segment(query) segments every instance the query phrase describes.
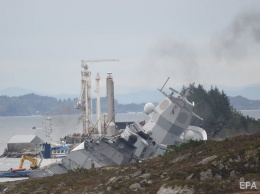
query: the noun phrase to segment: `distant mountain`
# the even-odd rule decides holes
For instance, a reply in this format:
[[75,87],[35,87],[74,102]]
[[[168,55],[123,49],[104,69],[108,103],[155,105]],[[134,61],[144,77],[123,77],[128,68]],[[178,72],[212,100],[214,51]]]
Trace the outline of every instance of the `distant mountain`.
[[[116,87],[115,90],[115,99],[117,99],[118,103],[123,104],[129,104],[133,103],[137,104],[151,102],[158,102],[162,100],[163,96],[156,88],[153,90],[145,90],[134,92],[130,92],[126,94],[120,94],[116,93]],[[19,87],[11,87],[0,90],[0,96],[7,96],[12,97],[16,96],[16,97],[32,93],[43,96],[47,96],[52,97],[63,100],[66,99],[71,99],[78,98],[78,95],[76,94],[63,93],[52,95],[54,94],[48,94],[41,92]],[[92,98],[95,98],[95,94],[93,94]]]
[[34,94],[26,94],[26,95],[10,97],[6,96],[0,96],[0,116],[20,116],[41,115],[59,115],[80,114],[79,110],[75,109],[76,99],[72,100],[71,99],[65,100],[56,100],[58,99],[52,97],[42,96]]
[[224,87],[223,89],[228,96],[232,96],[233,97],[238,96],[242,96],[248,99],[255,100],[260,100],[260,83],[255,84],[249,85],[242,87],[236,88],[232,88]]
[[[258,84],[249,85],[245,87],[235,88],[219,88],[222,90],[230,97],[231,103],[235,108],[240,109],[259,109],[258,103],[260,99],[260,83]],[[145,90],[134,92],[130,92],[126,94],[118,94],[116,91],[116,85],[115,88],[115,98],[119,104],[124,105],[133,103],[136,104],[140,104],[150,102],[160,102],[164,97],[156,88],[152,90]],[[75,94],[67,94],[65,93],[53,95],[47,94],[41,92],[23,88],[19,87],[10,87],[0,90],[0,96],[10,96],[8,97],[20,96],[33,93],[39,95],[44,96],[48,96],[53,97],[59,100],[73,99],[79,96]],[[245,103],[245,100],[252,101]],[[240,99],[244,97],[246,99]],[[167,87],[164,88],[167,89]],[[95,98],[95,96],[92,97]]]
[[39,94],[41,93],[39,92],[37,92],[32,90],[19,87],[10,87],[0,90],[0,96],[10,96],[8,97],[16,96],[20,96],[32,93]]
[[238,110],[258,109],[260,109],[260,100],[250,100],[244,97],[240,96],[235,96],[237,97],[229,97],[230,101],[230,104],[235,108]]
[[0,90],[0,96],[4,96],[15,97],[21,96],[29,94],[35,94],[43,96],[47,96],[52,97],[63,100],[66,99],[73,99],[77,97],[77,95],[73,94],[66,94],[64,93],[52,95],[41,92],[28,89],[19,87],[10,87]]
[[[25,94],[27,95],[9,97],[7,96],[0,96],[0,116],[19,116],[42,115],[64,115],[81,114],[82,112],[74,107],[77,102],[77,98],[71,98],[60,100],[62,99],[57,99],[53,97],[42,96],[35,94]],[[115,100],[115,113],[138,112],[142,112],[145,104],[137,104],[133,103],[129,104],[119,104],[117,100]],[[107,112],[107,98],[102,96],[101,101],[101,112],[103,113]],[[92,111],[95,115],[96,111],[96,99],[92,99]]]

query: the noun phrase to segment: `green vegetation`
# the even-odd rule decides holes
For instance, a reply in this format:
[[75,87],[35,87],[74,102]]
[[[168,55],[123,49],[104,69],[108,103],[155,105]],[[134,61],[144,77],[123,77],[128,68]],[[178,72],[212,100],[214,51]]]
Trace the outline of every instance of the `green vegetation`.
[[[256,120],[247,116],[247,117],[244,116],[232,106],[231,107],[230,101],[228,97],[224,92],[225,91],[221,91],[216,87],[211,87],[211,89],[207,91],[204,89],[202,85],[198,85],[198,87],[193,87],[191,95],[187,99],[192,102],[196,102],[194,109],[194,112],[204,119],[202,124],[202,128],[206,129],[209,138],[214,138],[218,137],[223,138],[241,134],[249,134],[254,133],[260,130],[260,120]],[[194,125],[198,125],[198,119],[193,119],[192,124]]]
[[176,145],[172,145],[168,146],[168,152],[175,152],[177,153],[181,151],[192,147],[196,147],[202,145],[204,143],[206,143],[206,141],[201,140],[197,141],[199,140],[190,140],[190,141],[183,143],[182,144],[178,146]]

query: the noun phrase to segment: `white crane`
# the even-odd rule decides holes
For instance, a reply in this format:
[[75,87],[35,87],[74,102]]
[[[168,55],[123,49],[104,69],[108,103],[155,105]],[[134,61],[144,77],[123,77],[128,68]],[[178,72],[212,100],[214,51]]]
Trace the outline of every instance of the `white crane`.
[[[92,59],[88,60],[82,60],[81,62],[81,66],[83,69],[81,72],[82,77],[81,82],[81,92],[77,102],[76,108],[81,109],[83,112],[83,134],[90,134],[92,130],[93,126],[92,119],[92,106],[91,87],[91,73],[88,69],[88,67],[87,63],[99,62],[116,61],[120,61],[117,59]],[[96,92],[97,92],[97,102],[100,101],[99,86],[97,86],[98,88]],[[100,102],[99,105],[99,110],[97,110],[97,114],[99,112],[100,114]],[[101,118],[96,119],[99,121],[100,119]]]
[[100,88],[99,84],[100,78],[98,73],[97,72],[96,81],[96,98],[97,96],[96,101],[96,106],[97,122],[97,126],[99,135],[103,134],[102,133],[101,128],[101,121],[100,116],[101,118],[100,101]]

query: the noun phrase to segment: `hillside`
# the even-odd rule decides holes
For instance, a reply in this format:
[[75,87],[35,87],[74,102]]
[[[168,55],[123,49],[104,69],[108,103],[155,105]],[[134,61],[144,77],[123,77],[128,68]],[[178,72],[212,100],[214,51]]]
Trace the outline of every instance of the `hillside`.
[[[34,94],[27,94],[20,96],[16,97],[0,96],[0,116],[19,116],[42,115],[64,115],[81,114],[81,111],[76,109],[75,106],[77,102],[77,98],[64,100],[59,100],[52,97],[42,96]],[[138,112],[143,111],[144,104],[125,104],[127,105],[119,104],[115,99],[115,111],[119,113],[132,112]],[[101,112],[103,113],[107,112],[107,98],[102,96],[101,101]],[[96,114],[96,99],[92,100],[93,113]]]
[[[33,94],[28,94],[20,96],[15,96],[11,97],[7,96],[0,96],[0,116],[27,116],[39,114],[40,115],[62,115],[81,114],[80,110],[74,109],[77,102],[77,98],[71,99],[69,98],[65,100],[59,100],[53,97],[44,96]],[[230,101],[230,105],[234,107],[234,108],[238,110],[253,109],[260,109],[260,101],[250,100],[240,96],[235,97],[228,97]],[[120,104],[115,98],[115,110],[117,113],[136,112],[142,112],[144,107],[145,103],[140,103]],[[103,113],[107,112],[107,97],[101,97],[101,112]],[[96,99],[92,100],[93,113],[96,114]],[[202,98],[197,100],[196,102],[201,102]],[[133,95],[130,95],[131,98],[134,99]],[[158,102],[154,102],[155,106]],[[164,97],[162,95],[161,99]]]
[[252,109],[252,110],[256,109],[260,109],[260,100],[250,100],[241,96],[238,96],[234,97],[229,97],[231,105],[238,110],[248,110]]
[[[209,194],[224,193],[260,193],[260,132],[252,135],[239,136],[221,141],[193,141],[183,144],[177,148],[176,147],[162,156],[150,158],[138,163],[134,163],[124,166],[105,167],[92,169],[88,170],[84,169],[78,169],[62,175],[55,175],[51,177],[27,180],[14,183],[5,183],[0,186],[1,193],[10,194],[16,193],[19,194],[25,193],[38,194],[42,193],[63,194],[67,193],[79,194],[86,193],[90,194],[103,193],[117,194],[128,193],[164,194],[173,193],[187,193],[191,194],[196,193],[205,193]],[[245,182],[250,183],[250,187],[245,188]]]

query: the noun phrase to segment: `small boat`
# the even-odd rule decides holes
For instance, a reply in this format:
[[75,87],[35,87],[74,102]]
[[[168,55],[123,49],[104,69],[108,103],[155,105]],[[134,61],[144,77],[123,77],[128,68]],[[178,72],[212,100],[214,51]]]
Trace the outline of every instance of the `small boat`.
[[9,171],[0,171],[0,177],[8,177],[12,178],[23,177],[29,177],[29,175],[31,172],[31,170],[25,170],[27,169],[20,170],[22,169],[18,170],[14,170],[10,169]]

